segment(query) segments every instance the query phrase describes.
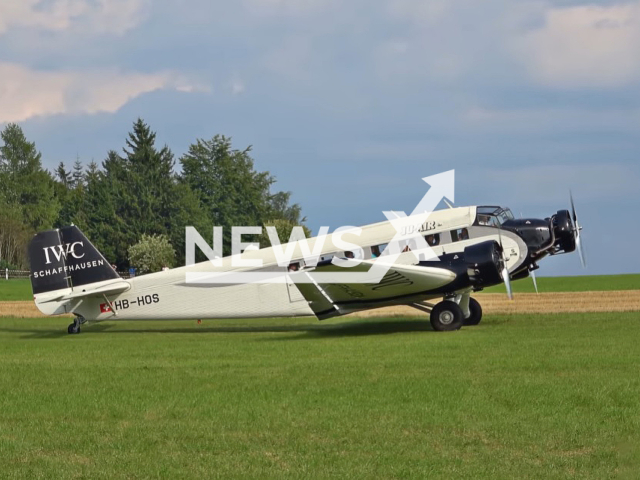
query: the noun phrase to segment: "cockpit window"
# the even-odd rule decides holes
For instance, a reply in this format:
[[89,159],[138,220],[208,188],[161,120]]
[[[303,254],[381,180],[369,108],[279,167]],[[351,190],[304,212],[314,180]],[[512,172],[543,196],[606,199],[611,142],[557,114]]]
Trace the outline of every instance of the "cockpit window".
[[514,218],[514,217],[510,209],[494,206],[483,206],[477,208],[477,214],[476,225],[498,227],[507,221]]

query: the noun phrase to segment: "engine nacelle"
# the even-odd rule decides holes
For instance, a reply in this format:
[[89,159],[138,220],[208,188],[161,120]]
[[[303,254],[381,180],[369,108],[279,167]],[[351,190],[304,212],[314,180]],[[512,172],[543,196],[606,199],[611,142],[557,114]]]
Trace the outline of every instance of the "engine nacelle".
[[467,268],[467,274],[472,284],[477,287],[484,287],[498,284],[502,282],[501,274],[504,264],[502,253],[502,248],[497,242],[492,240],[469,246],[464,249],[464,258]]
[[498,242],[492,240],[465,247],[464,252],[452,253],[447,253],[440,256],[438,261],[421,261],[418,265],[439,268],[445,268],[455,273],[456,279],[450,284],[446,286],[446,291],[451,292],[471,286],[475,289],[480,289],[490,286],[499,284],[503,281],[501,275],[504,265],[501,247]]

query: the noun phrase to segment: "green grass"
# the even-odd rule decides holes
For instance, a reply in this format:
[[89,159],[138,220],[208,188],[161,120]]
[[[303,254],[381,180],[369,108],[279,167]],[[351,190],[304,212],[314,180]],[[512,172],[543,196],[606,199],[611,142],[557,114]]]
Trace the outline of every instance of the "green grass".
[[[640,274],[626,274],[624,275],[582,276],[562,277],[537,277],[539,292],[565,292],[598,291],[635,290],[640,289]],[[533,282],[531,278],[527,278],[512,282],[513,292],[520,293],[531,293],[535,292]],[[502,284],[497,286],[485,289],[484,291],[490,293],[505,293],[505,286]]]
[[31,284],[29,279],[15,279],[5,280],[4,278],[0,278],[0,301],[9,301],[32,300],[33,298]]
[[85,326],[79,336],[66,335],[67,319],[1,319],[0,324],[0,467],[2,478],[319,478],[545,478],[635,478],[640,466],[640,313],[530,316],[488,316],[480,326],[449,333],[433,333],[424,319],[333,320],[321,323],[313,320],[205,321],[200,327],[194,322],[126,322]]

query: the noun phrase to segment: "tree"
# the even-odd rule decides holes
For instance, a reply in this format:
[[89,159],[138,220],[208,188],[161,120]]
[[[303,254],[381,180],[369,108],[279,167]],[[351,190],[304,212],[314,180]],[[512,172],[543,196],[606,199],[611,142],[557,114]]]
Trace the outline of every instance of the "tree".
[[84,176],[85,192],[82,198],[81,206],[75,218],[75,222],[82,230],[109,262],[117,263],[120,268],[126,267],[127,248],[135,242],[125,243],[122,238],[121,231],[127,227],[117,215],[115,205],[116,197],[109,180],[93,160],[88,166]]
[[268,172],[255,171],[253,158],[250,156],[251,146],[243,150],[232,149],[230,138],[221,135],[217,135],[209,140],[198,139],[180,159],[182,167],[182,179],[198,196],[202,209],[211,225],[224,226],[224,253],[229,254],[231,250],[231,226],[262,226],[265,221],[283,218],[293,222],[301,222],[299,205],[289,205],[290,194],[286,192],[279,192],[273,195],[269,192],[276,179]]
[[71,188],[75,189],[83,185],[84,177],[84,169],[79,157],[77,157],[73,167],[73,171],[70,177],[70,182]]
[[281,218],[264,222],[263,231],[259,238],[260,248],[264,248],[272,246],[272,243],[267,231],[266,227],[271,226],[275,227],[278,237],[280,243],[283,244],[287,243],[291,237],[292,229],[298,226],[302,227],[305,237],[309,238],[311,234],[310,230],[305,226],[295,222],[293,222],[285,218]]
[[65,166],[63,162],[60,162],[55,172],[58,180],[66,189],[72,184],[72,178],[71,173],[67,171]]
[[17,205],[8,205],[0,209],[0,268],[17,268],[22,269],[28,267],[27,251],[26,247],[31,236],[27,228],[21,221],[21,211]]
[[0,148],[0,197],[4,198],[5,204],[20,208],[22,222],[29,230],[36,231],[47,229],[52,227],[57,217],[60,206],[55,196],[54,187],[54,180],[48,172],[42,168],[41,156],[33,142],[28,142],[21,128],[16,124],[8,124],[0,134],[0,138],[4,144]]
[[175,251],[171,245],[166,235],[144,235],[143,233],[141,240],[137,243],[129,248],[129,260],[131,265],[137,268],[140,273],[150,273],[159,271],[164,267],[172,267],[175,259]]
[[[86,176],[87,211],[83,214],[87,225],[95,236],[97,246],[105,245],[105,255],[121,268],[126,268],[129,262],[128,249],[143,235],[166,235],[172,244],[180,247],[184,247],[184,227],[188,225],[201,226],[203,218],[198,199],[187,185],[180,181],[174,171],[174,159],[169,147],[155,148],[156,135],[142,119],[138,119],[129,134],[122,155],[110,150],[103,164],[102,172],[95,169]],[[178,261],[184,261],[184,248],[178,252]]]

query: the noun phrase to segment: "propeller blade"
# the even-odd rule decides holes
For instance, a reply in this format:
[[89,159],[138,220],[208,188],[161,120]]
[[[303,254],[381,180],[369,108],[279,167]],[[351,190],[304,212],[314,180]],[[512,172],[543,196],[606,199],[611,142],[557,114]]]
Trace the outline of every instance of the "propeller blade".
[[533,280],[534,287],[536,294],[539,294],[538,286],[537,284],[537,280],[535,272],[535,270],[531,270],[530,272],[532,280]]
[[507,295],[509,300],[513,300],[513,295],[511,285],[510,277],[507,265],[507,259],[506,259],[502,242],[501,229],[499,225],[498,227],[499,241],[502,259],[503,261],[503,267],[501,272],[501,276],[505,285],[507,291]]
[[505,262],[505,265],[502,270],[502,275],[501,275],[506,287],[507,293],[509,300],[513,300],[513,295],[510,278],[509,272]]
[[570,189],[570,194],[571,212],[574,225],[574,234],[576,246],[579,254],[582,267],[586,269],[586,259],[582,243],[581,236],[581,232],[582,228],[579,223],[571,190]]
[[576,244],[579,254],[582,266],[584,269],[587,266],[586,259],[580,235],[578,231],[578,234],[576,238]]

